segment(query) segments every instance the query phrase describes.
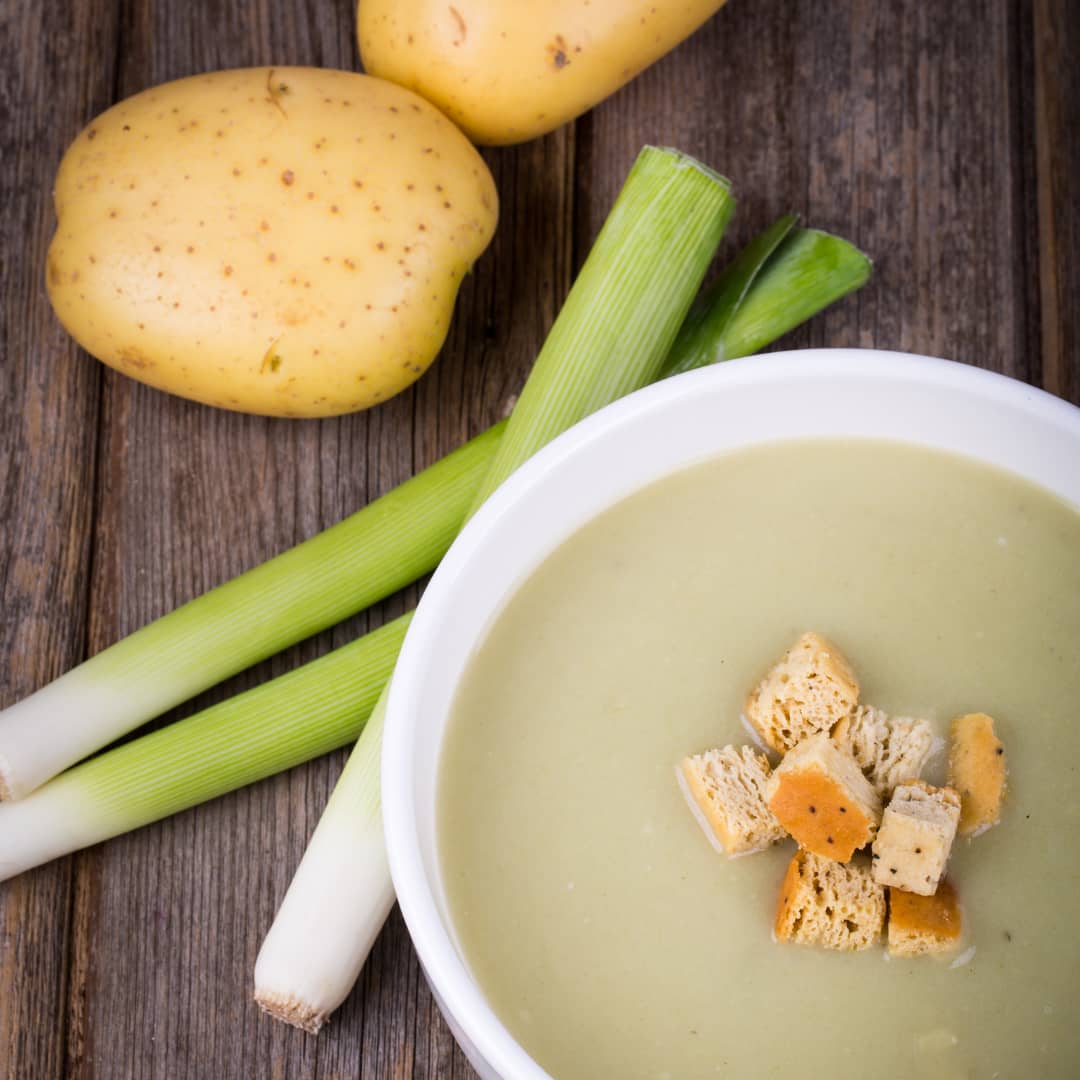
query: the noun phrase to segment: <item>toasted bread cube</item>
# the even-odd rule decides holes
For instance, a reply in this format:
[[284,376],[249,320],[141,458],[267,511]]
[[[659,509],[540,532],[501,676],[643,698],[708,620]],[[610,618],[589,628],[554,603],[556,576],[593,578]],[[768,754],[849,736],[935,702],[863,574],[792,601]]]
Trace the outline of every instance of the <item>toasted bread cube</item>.
[[923,896],[889,888],[889,915],[887,937],[889,954],[894,957],[913,956],[950,952],[957,948],[962,939],[963,924],[961,911],[955,890],[948,879],[943,879],[932,896]]
[[837,722],[852,712],[858,700],[859,686],[852,668],[838,649],[818,633],[809,632],[802,635],[750,694],[745,705],[746,717],[767,745],[780,753],[785,753],[808,736],[832,729]]
[[890,798],[895,787],[904,781],[918,778],[933,749],[934,737],[931,725],[927,720],[904,717],[890,718],[883,710],[860,704],[851,715],[841,720],[834,729],[832,735],[835,742],[852,754],[867,778],[884,801]]
[[757,852],[783,839],[787,835],[765,802],[764,791],[771,771],[766,756],[747,746],[739,748],[729,745],[686,758],[682,761],[680,781],[691,807],[710,840],[719,844],[729,857]]
[[998,823],[1006,787],[1007,765],[1004,747],[994,732],[994,720],[986,714],[976,713],[962,716],[954,720],[951,726],[948,772],[948,783],[961,795],[960,836],[975,836]]
[[854,852],[873,840],[881,815],[881,801],[850,754],[836,746],[827,733],[820,733],[805,740],[787,754],[770,779],[766,791],[767,802],[777,820],[803,848],[825,858],[844,863],[850,860]]
[[884,813],[879,831],[873,845],[873,876],[878,883],[923,896],[933,896],[943,875],[960,817],[961,803],[958,794],[951,788],[936,788],[922,781],[916,780],[899,785]]
[[842,865],[800,849],[790,861],[780,890],[774,928],[777,940],[847,951],[866,949],[879,941],[885,920],[885,890],[874,882],[865,859]]

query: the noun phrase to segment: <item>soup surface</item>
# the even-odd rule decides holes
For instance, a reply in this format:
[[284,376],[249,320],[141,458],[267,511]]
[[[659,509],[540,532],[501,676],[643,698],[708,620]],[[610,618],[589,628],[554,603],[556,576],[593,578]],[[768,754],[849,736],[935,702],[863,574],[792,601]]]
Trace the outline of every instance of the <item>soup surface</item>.
[[[816,440],[774,444],[719,458],[661,481],[609,510],[563,544],[511,598],[471,661],[453,708],[440,765],[438,841],[448,904],[461,951],[496,1012],[523,1046],[555,1077],[995,1077],[1080,1076],[1080,712],[1080,512],[1021,480],[961,458],[898,443]],[[771,663],[807,628],[832,637],[857,668],[865,701],[893,714],[927,717],[943,735],[952,716],[971,711],[992,713],[1010,758],[1009,795],[1002,824],[971,841],[958,840],[950,865],[975,951],[961,958],[888,960],[882,947],[850,955],[771,941],[777,890],[793,844],[731,861],[715,853],[687,808],[674,776],[683,755],[748,738],[739,718],[745,695]],[[943,779],[940,754],[925,776]]]

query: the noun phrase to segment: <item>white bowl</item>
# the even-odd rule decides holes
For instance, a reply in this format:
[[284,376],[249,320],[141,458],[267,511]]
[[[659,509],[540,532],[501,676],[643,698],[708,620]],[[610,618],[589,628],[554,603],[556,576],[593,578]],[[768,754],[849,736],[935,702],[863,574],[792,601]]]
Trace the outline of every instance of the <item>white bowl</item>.
[[539,1078],[547,1076],[512,1037],[489,1006],[455,946],[437,859],[435,790],[442,738],[459,680],[477,645],[516,588],[567,537],[604,509],[652,481],[717,454],[763,442],[817,436],[888,438],[958,452],[1025,477],[1080,507],[1080,410],[1035,388],[995,374],[946,361],[896,353],[847,349],[791,352],[733,361],[665,381],[629,396],[585,420],[541,451],[499,488],[461,533],[425,591],[398,662],[388,705],[382,765],[383,816],[392,874],[400,905],[436,999],[470,1061],[484,1078]]

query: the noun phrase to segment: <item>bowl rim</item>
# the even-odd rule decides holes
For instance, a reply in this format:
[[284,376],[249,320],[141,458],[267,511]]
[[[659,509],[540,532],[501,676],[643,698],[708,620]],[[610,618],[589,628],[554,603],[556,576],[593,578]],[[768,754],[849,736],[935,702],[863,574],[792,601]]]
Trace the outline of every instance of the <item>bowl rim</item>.
[[[1066,438],[1080,439],[1080,409],[1043,390],[1008,376],[954,361],[916,354],[874,349],[836,348],[785,351],[733,360],[673,377],[636,391],[587,417],[546,445],[507,479],[464,526],[426,588],[399,656],[388,700],[382,751],[383,818],[390,869],[401,910],[426,976],[454,1028],[501,1077],[546,1078],[547,1074],[508,1031],[489,1004],[459,954],[436,903],[423,862],[416,805],[412,795],[414,738],[419,689],[429,650],[437,647],[437,638],[428,630],[448,603],[461,568],[467,564],[479,542],[504,514],[521,502],[538,482],[608,433],[650,412],[669,408],[703,391],[747,384],[853,377],[870,385],[899,380],[960,393],[990,405],[997,403],[1026,414],[1038,424],[1064,430]],[[836,437],[860,438],[838,430]]]

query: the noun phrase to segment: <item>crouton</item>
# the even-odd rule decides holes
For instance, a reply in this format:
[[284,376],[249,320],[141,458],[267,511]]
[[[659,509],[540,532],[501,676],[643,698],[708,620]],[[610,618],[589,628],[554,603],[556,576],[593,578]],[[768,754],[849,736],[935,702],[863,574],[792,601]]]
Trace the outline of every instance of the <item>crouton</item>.
[[923,896],[896,889],[889,888],[889,914],[887,936],[889,954],[894,957],[911,956],[950,952],[957,948],[962,939],[962,915],[955,890],[949,879],[943,879],[932,896]]
[[934,738],[932,726],[927,720],[904,717],[891,718],[882,710],[862,704],[851,715],[839,721],[832,733],[834,741],[852,755],[881,798],[887,800],[897,785],[907,780],[918,778],[933,749]]
[[787,754],[772,775],[766,788],[766,800],[777,820],[803,848],[825,858],[844,863],[850,860],[854,852],[873,840],[882,812],[881,801],[852,756],[833,742],[827,733],[820,733],[805,740]]
[[718,843],[729,857],[757,852],[783,839],[787,835],[765,802],[764,790],[770,774],[770,767],[766,756],[747,746],[739,748],[730,745],[685,758],[680,769],[680,783],[695,815],[711,840]]
[[873,881],[868,864],[862,859],[845,866],[800,849],[791,860],[780,889],[774,929],[777,940],[847,951],[863,950],[873,945],[880,939],[885,919],[885,890]]
[[810,632],[802,635],[750,694],[745,705],[746,718],[768,746],[780,753],[785,753],[806,737],[832,728],[840,720],[852,712],[858,700],[859,686],[852,668],[837,648],[820,635]]
[[951,725],[948,777],[949,785],[959,792],[961,799],[959,830],[960,836],[975,836],[998,823],[1006,785],[1007,766],[1004,747],[995,734],[993,718],[981,712],[958,717]]
[[884,812],[880,828],[873,845],[873,877],[878,883],[923,896],[933,896],[943,875],[961,814],[961,800],[952,788],[937,788],[918,780],[899,785]]

